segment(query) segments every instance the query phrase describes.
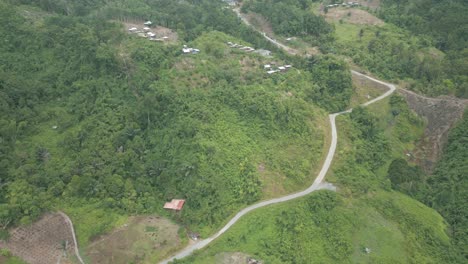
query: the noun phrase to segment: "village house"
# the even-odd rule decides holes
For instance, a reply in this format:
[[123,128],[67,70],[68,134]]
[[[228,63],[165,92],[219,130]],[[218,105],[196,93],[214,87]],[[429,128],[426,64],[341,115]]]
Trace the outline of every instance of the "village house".
[[181,199],[172,199],[171,202],[166,202],[163,208],[166,209],[168,209],[178,211],[182,210],[183,207],[185,203],[185,200]]
[[184,45],[182,49],[182,52],[185,54],[196,54],[200,52],[200,50],[199,49],[187,47],[187,45]]

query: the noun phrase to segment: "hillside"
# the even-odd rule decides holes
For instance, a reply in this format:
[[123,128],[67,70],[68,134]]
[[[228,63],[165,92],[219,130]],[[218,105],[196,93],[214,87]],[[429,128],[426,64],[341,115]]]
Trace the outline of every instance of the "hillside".
[[[62,209],[75,220],[80,244],[86,245],[95,237],[110,230],[128,214],[164,214],[204,235],[213,231],[231,214],[243,206],[263,198],[277,196],[301,189],[304,183],[313,181],[313,172],[319,168],[326,139],[326,111],[316,105],[325,105],[331,109],[344,109],[351,94],[351,78],[346,66],[338,60],[325,56],[314,70],[295,68],[284,73],[268,76],[263,65],[268,63],[277,65],[288,64],[287,58],[280,57],[266,58],[258,54],[230,48],[226,43],[230,41],[247,45],[247,41],[215,31],[206,32],[191,40],[169,44],[154,42],[128,34],[120,23],[112,21],[107,22],[92,16],[85,17],[58,14],[53,10],[2,3],[2,33],[5,37],[1,47],[2,137],[2,187],[0,196],[3,227],[30,223],[47,210]],[[187,202],[181,215],[171,215],[161,209],[164,202],[174,198],[185,198]],[[181,52],[183,43],[201,50],[199,54],[186,55]],[[322,71],[330,72],[328,79],[313,81]],[[178,30],[179,36],[188,36],[192,29]],[[328,65],[337,65],[336,70],[328,71]]]
[[[461,263],[461,259],[454,248],[450,245],[450,239],[446,232],[446,222],[436,211],[407,196],[392,190],[386,173],[389,157],[404,157],[400,148],[410,147],[412,140],[406,141],[401,137],[403,128],[418,130],[418,125],[411,125],[416,116],[409,111],[399,96],[395,95],[389,99],[368,108],[358,108],[349,115],[341,117],[338,121],[340,136],[337,158],[328,179],[338,187],[338,193],[322,191],[294,201],[261,209],[248,215],[238,223],[224,236],[193,256],[174,263],[228,263],[225,258],[235,252],[243,252],[248,256],[266,263],[440,263]],[[391,109],[400,111],[401,115],[397,117],[391,115]],[[377,122],[377,116],[385,121]],[[379,148],[379,152],[371,150]]]
[[[414,10],[428,2],[378,1],[367,6],[323,8],[335,1],[295,0],[243,0],[237,13],[223,1],[122,0],[110,1],[99,0],[63,1],[0,0],[0,203],[0,262],[21,263],[20,256],[32,263],[49,263],[63,253],[71,254],[65,261],[78,262],[68,242],[70,230],[75,230],[81,253],[86,263],[153,263],[174,255],[177,251],[214,234],[242,209],[255,203],[301,191],[310,186],[321,169],[330,146],[337,142],[328,115],[354,107],[352,113],[337,116],[338,146],[326,178],[338,191],[320,191],[295,200],[259,209],[248,214],[206,248],[176,263],[218,263],[230,258],[244,259],[248,256],[270,263],[460,263],[466,259],[464,188],[466,112],[457,127],[450,133],[455,119],[462,118],[462,102],[443,129],[448,146],[440,145],[441,161],[434,160],[434,174],[429,174],[420,169],[411,155],[417,150],[425,131],[439,131],[423,117],[436,113],[426,106],[421,117],[411,110],[404,98],[395,94],[369,107],[357,106],[382,94],[389,86],[349,70],[358,69],[427,96],[466,97],[465,40],[459,30],[430,29],[434,19]],[[57,229],[47,218],[57,212],[65,212],[74,223]],[[173,199],[185,199],[182,211],[163,209],[163,205]],[[22,243],[27,237],[20,232],[51,238],[47,243]],[[462,2],[442,3],[429,10],[434,14],[448,6],[466,8]],[[38,258],[45,244],[53,251],[48,260]],[[238,17],[246,12],[255,23],[249,25]],[[397,22],[400,18],[418,22],[419,27]],[[276,39],[293,47],[285,51],[276,45]],[[33,244],[38,247],[27,251],[20,246]],[[259,24],[268,29],[267,34],[254,27]],[[459,25],[451,20],[441,20],[448,25]],[[454,12],[454,20],[462,15]]]

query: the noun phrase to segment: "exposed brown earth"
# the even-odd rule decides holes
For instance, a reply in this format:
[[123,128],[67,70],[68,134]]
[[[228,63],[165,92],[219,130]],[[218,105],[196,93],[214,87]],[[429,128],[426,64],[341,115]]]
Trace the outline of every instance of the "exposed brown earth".
[[156,263],[157,260],[175,250],[182,245],[178,235],[179,226],[164,218],[154,216],[138,217],[131,217],[128,223],[109,234],[100,237],[85,249],[86,254],[90,260],[90,263],[97,264],[115,264],[138,263]]
[[413,160],[423,168],[426,172],[431,173],[433,170],[436,163],[439,159],[444,147],[447,142],[449,131],[454,125],[463,115],[465,107],[468,105],[468,100],[450,97],[446,96],[437,98],[429,98],[401,88],[398,92],[405,97],[410,108],[427,121],[427,126],[424,133],[424,137],[417,144],[415,151],[412,155]]
[[249,13],[245,14],[245,18],[256,28],[259,29],[269,35],[273,35],[274,33],[270,24],[262,15],[255,13],[251,12],[247,12]]
[[342,20],[347,23],[361,25],[375,25],[373,26],[383,25],[384,23],[383,21],[366,11],[361,9],[351,8],[338,7],[336,8],[330,8],[326,14],[325,13],[325,18],[329,21],[337,21]]
[[8,241],[0,241],[0,248],[6,248],[14,255],[19,257],[28,263],[32,264],[71,263],[70,257],[74,258],[74,244],[71,229],[71,227],[63,216],[58,213],[51,213],[43,215],[40,219],[31,225],[21,226],[10,231],[10,237]]
[[233,252],[235,253],[228,252],[224,252],[216,255],[215,258],[216,263],[221,264],[244,264],[248,263],[248,261],[249,255],[239,252]]
[[[159,26],[152,26],[150,31],[156,34],[156,38],[161,38],[165,36],[169,38],[164,41],[166,43],[172,43],[177,41],[178,39],[178,34],[170,29],[165,27]],[[129,28],[135,27],[141,30],[146,26],[143,25],[144,21],[127,21],[122,23],[123,24],[127,33]]]

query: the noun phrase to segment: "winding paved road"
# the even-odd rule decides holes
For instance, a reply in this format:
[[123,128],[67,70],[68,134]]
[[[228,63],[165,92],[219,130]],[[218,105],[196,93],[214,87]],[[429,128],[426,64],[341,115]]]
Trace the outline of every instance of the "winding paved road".
[[[329,183],[323,182],[323,180],[330,167],[333,160],[337,144],[336,116],[343,114],[350,113],[353,109],[349,109],[338,113],[330,114],[329,117],[331,128],[331,132],[332,140],[324,163],[318,175],[312,185],[305,190],[285,196],[264,201],[254,204],[243,209],[232,218],[224,227],[211,237],[201,240],[189,246],[173,256],[159,263],[165,264],[176,259],[180,259],[189,256],[195,251],[204,247],[223,234],[237,222],[244,215],[256,209],[270,205],[288,201],[305,196],[317,190],[326,189],[335,190],[335,187]],[[381,100],[390,95],[396,90],[396,87],[392,84],[381,81],[355,71],[351,71],[353,75],[358,75],[388,87],[388,91],[381,95],[361,105],[366,106]],[[266,39],[277,46],[289,52],[292,50],[289,47],[267,36],[265,33],[261,32]],[[247,25],[252,26],[240,13],[238,9],[234,10],[242,21]]]
[[[305,196],[317,190],[326,189],[334,190],[336,188],[329,183],[323,182],[323,180],[330,167],[333,160],[337,144],[336,116],[347,113],[349,113],[353,110],[351,109],[337,113],[331,114],[330,113],[329,118],[331,126],[331,130],[332,138],[326,159],[317,177],[311,186],[305,190],[285,196],[264,201],[254,204],[245,208],[238,213],[220,230],[212,236],[189,246],[170,258],[159,263],[165,264],[176,259],[180,259],[190,255],[195,251],[204,247],[227,231],[230,228],[244,215],[256,209],[273,204],[284,202],[301,197]],[[355,71],[351,71],[353,74],[361,76],[386,86],[390,89],[380,96],[361,105],[366,106],[381,100],[393,93],[396,89],[394,85],[373,78]]]

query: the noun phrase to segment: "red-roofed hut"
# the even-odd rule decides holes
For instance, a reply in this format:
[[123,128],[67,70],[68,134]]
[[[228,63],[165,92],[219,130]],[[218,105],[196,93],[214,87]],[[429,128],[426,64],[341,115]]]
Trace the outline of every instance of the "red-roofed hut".
[[169,209],[177,211],[180,211],[182,208],[185,202],[185,200],[181,199],[172,199],[172,201],[170,202],[166,202],[164,206],[164,209]]

